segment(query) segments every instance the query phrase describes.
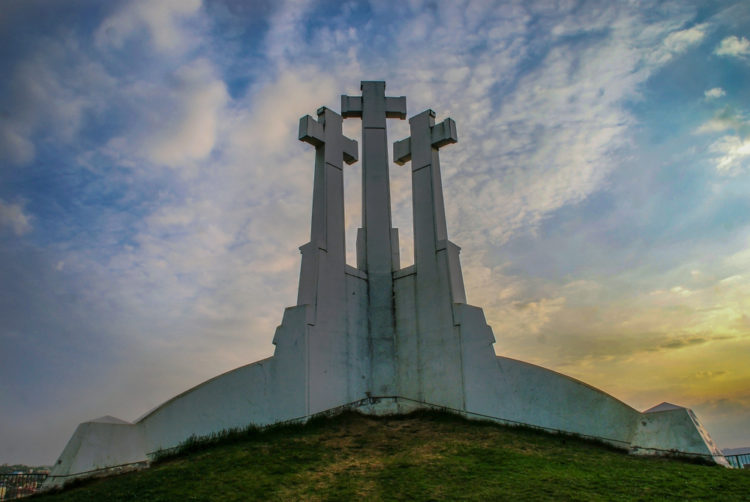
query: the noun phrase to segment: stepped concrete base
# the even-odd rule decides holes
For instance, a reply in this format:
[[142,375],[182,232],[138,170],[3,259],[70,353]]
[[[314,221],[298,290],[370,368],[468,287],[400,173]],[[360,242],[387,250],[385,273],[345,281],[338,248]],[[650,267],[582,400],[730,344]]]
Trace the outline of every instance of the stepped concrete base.
[[497,392],[464,409],[456,409],[406,396],[360,396],[359,400],[343,402],[336,407],[313,414],[280,414],[276,410],[289,407],[271,398],[279,383],[273,378],[276,361],[271,358],[236,369],[206,382],[170,400],[134,423],[107,417],[80,424],[54,466],[44,488],[56,487],[74,478],[113,473],[146,465],[159,451],[175,447],[192,436],[204,436],[230,429],[292,421],[304,422],[311,416],[351,409],[374,415],[404,414],[420,409],[443,409],[459,413],[470,419],[489,420],[504,424],[529,426],[552,432],[578,435],[603,441],[638,455],[680,455],[704,458],[728,467],[727,462],[691,410],[673,405],[664,406],[641,413],[607,394],[582,382],[534,365],[502,357],[495,357],[494,384]]

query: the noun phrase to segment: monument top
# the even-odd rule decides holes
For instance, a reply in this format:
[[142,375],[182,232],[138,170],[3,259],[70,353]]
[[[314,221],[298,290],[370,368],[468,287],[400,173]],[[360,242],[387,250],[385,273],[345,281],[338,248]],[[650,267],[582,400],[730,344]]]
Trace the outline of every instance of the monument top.
[[385,118],[406,119],[406,96],[394,97],[385,97],[385,81],[362,81],[360,88],[363,96],[341,96],[341,113],[344,118],[363,118],[363,128],[385,127]]

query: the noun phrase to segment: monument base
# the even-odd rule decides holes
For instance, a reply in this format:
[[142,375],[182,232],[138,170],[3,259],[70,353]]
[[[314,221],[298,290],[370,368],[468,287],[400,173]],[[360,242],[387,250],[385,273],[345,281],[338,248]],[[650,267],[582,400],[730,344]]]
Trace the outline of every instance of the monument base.
[[405,414],[420,409],[436,409],[457,413],[469,419],[486,420],[508,425],[530,427],[554,433],[569,434],[599,440],[638,455],[674,455],[701,458],[730,468],[728,463],[691,410],[665,403],[644,412],[639,412],[611,396],[582,382],[544,368],[508,358],[495,356],[494,380],[486,382],[485,391],[493,382],[494,391],[467,400],[467,408],[459,409],[406,396],[362,396],[358,399],[312,414],[280,414],[275,410],[295,408],[293,402],[279,402],[278,382],[274,378],[277,361],[274,357],[241,367],[210,380],[168,401],[133,424],[111,417],[105,417],[80,424],[60,456],[43,488],[57,487],[72,479],[120,472],[128,469],[145,467],[161,451],[173,448],[191,437],[207,436],[252,425],[263,426],[286,422],[304,422],[313,417],[336,414],[344,410],[356,410],[366,414],[383,415]]

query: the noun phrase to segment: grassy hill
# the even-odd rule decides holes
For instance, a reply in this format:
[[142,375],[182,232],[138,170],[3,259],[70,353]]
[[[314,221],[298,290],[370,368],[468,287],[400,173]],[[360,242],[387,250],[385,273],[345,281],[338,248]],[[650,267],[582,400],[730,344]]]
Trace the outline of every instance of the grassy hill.
[[677,460],[635,457],[594,442],[524,429],[468,421],[456,416],[437,412],[421,412],[399,417],[376,418],[349,413],[300,425],[279,426],[262,432],[253,430],[234,434],[211,442],[187,445],[182,452],[154,463],[148,470],[88,481],[54,494],[32,498],[36,501],[45,501],[274,500],[699,500],[750,500],[750,472],[696,464]]

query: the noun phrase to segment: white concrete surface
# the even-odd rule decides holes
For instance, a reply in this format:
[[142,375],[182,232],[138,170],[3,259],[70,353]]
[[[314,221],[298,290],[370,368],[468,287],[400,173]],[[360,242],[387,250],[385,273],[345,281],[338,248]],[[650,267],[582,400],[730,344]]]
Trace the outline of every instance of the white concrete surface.
[[62,485],[66,481],[78,477],[84,477],[112,470],[118,472],[129,467],[141,467],[147,464],[146,447],[142,429],[136,425],[113,417],[104,417],[82,423],[78,426],[51,471],[43,486],[44,489]]
[[495,337],[480,308],[467,305],[459,257],[460,248],[448,240],[438,150],[457,141],[456,125],[450,118],[436,125],[431,109],[410,118],[410,137],[394,144],[394,160],[401,165],[411,161],[415,264],[399,268],[398,233],[391,225],[385,118],[406,118],[406,98],[386,98],[384,82],[362,82],[362,97],[342,96],[342,116],[362,118],[363,160],[363,226],[357,234],[357,268],[345,264],[343,165],[357,160],[357,142],[342,136],[342,117],[327,108],[318,109],[318,120],[305,115],[300,122],[300,139],[316,147],[311,241],[300,247],[302,258],[297,305],[286,309],[274,336],[275,354],[270,358],[230,371],[176,396],[131,424],[108,416],[79,425],[51,472],[47,486],[58,485],[67,479],[120,466],[141,465],[162,449],[172,448],[192,436],[204,436],[230,429],[304,419],[315,414],[350,406],[375,414],[407,412],[420,407],[444,407],[473,417],[598,438],[640,454],[676,453],[701,456],[727,463],[692,411],[665,403],[643,413],[582,382],[534,365],[494,355]]

